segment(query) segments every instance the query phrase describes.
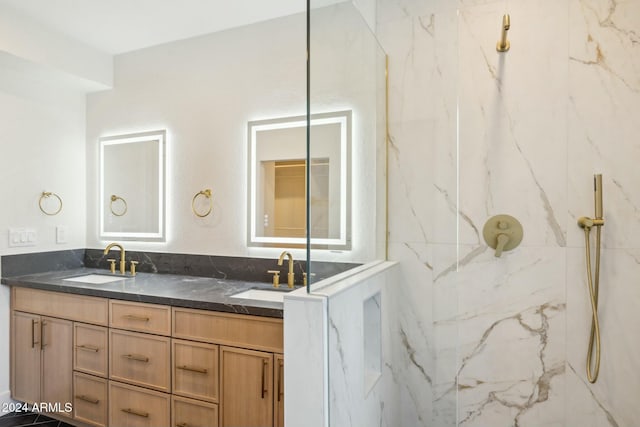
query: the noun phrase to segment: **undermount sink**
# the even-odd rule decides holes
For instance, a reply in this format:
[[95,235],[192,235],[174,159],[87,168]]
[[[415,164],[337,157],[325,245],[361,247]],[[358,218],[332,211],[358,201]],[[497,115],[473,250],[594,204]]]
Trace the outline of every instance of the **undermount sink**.
[[97,284],[103,284],[126,279],[126,276],[117,276],[98,274],[92,273],[86,275],[71,277],[62,280],[84,283]]
[[284,295],[288,293],[292,289],[280,290],[272,289],[274,290],[262,289],[251,289],[235,294],[230,297],[235,298],[240,298],[258,300],[274,302],[283,302],[284,298]]

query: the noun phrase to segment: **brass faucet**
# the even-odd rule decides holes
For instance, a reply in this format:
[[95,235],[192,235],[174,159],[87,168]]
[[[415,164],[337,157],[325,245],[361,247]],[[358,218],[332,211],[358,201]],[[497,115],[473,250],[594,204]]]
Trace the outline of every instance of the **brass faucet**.
[[289,289],[294,287],[295,277],[293,269],[294,269],[293,257],[290,252],[286,251],[283,251],[280,256],[278,260],[278,265],[281,266],[283,265],[284,257],[287,256],[288,258],[288,263],[289,271],[287,277],[287,281]]
[[104,255],[107,255],[109,252],[113,247],[118,247],[120,250],[120,272],[121,274],[125,274],[126,266],[125,255],[125,250],[122,245],[121,245],[117,243],[111,243],[106,247],[104,251]]

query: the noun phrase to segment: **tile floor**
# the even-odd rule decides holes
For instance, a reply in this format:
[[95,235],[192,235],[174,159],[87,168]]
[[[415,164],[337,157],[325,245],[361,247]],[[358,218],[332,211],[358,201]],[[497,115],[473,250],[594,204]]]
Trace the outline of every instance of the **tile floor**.
[[73,427],[71,425],[61,421],[56,420],[47,416],[38,413],[24,412],[13,412],[5,414],[0,417],[0,427],[23,427],[27,426],[48,427]]

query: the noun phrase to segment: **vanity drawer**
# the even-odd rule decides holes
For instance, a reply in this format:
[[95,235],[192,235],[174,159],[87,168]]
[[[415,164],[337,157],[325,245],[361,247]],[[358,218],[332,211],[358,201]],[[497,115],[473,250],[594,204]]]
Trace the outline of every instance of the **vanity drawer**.
[[218,427],[218,405],[194,400],[176,396],[172,396],[171,402],[172,406],[172,426],[176,426],[181,427],[185,426],[190,427]]
[[171,311],[169,306],[113,300],[110,300],[110,327],[145,332],[161,335],[170,335],[171,329]]
[[97,426],[106,426],[108,414],[107,410],[108,408],[107,400],[108,392],[107,380],[76,372],[74,375],[74,400],[73,404],[74,412],[74,418],[85,423]]
[[107,377],[108,373],[108,331],[106,327],[97,326],[79,323],[74,323],[74,349],[73,364],[74,370],[83,372],[103,377]]
[[109,379],[122,381],[170,393],[170,338],[111,329],[109,346],[110,350],[109,367]]
[[184,396],[214,402],[218,402],[218,368],[219,364],[218,347],[217,345],[199,343],[191,341],[186,341],[174,339],[172,342],[172,355],[173,362],[172,375],[173,393]]
[[16,310],[39,314],[71,320],[108,326],[108,300],[103,298],[82,296],[57,292],[53,292],[27,288],[12,287],[13,301],[13,309]]
[[223,313],[173,307],[173,337],[262,350],[281,353],[283,349],[283,326],[282,319],[245,315]]
[[151,427],[170,426],[170,395],[120,383],[109,381],[109,425],[115,427],[119,426],[134,427]]

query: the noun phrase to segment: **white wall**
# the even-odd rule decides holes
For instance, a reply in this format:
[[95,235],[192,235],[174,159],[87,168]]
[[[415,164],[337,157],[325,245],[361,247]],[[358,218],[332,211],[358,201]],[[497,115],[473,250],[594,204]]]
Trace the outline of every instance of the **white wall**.
[[[127,243],[126,248],[183,253],[247,256],[254,253],[246,248],[247,124],[251,120],[300,115],[305,112],[305,27],[304,14],[280,19],[119,55],[115,59],[115,89],[88,96],[87,108],[88,220],[87,225],[88,247],[102,248],[107,242],[99,241],[97,233],[98,137],[159,129],[167,129],[167,243]],[[196,217],[190,208],[193,195],[206,188],[213,189],[213,214],[203,219]],[[257,249],[255,253],[271,253]]]
[[[87,225],[88,247],[101,248],[107,243],[97,238],[97,194],[98,137],[167,128],[167,243],[127,243],[128,249],[234,256],[276,257],[280,249],[247,248],[247,122],[254,120],[303,115],[306,110],[306,63],[305,14],[299,14],[248,26],[119,55],[115,59],[115,89],[89,95],[87,105],[88,220]],[[375,203],[375,188],[370,185],[376,157],[374,139],[376,75],[362,57],[374,55],[371,36],[364,38],[360,29],[354,31],[353,19],[360,19],[351,5],[345,4],[313,12],[323,22],[320,40],[327,40],[315,51],[327,53],[335,47],[339,52],[314,68],[313,113],[352,109],[354,134],[352,146],[356,163],[353,168],[354,220],[353,250],[343,254],[326,251],[314,252],[314,260],[366,261],[375,258],[374,230],[376,217],[367,208]],[[196,192],[206,188],[213,189],[213,214],[203,219],[198,218],[191,212],[191,201]],[[304,258],[304,251],[293,251],[296,259]],[[352,34],[353,45],[344,42],[350,39],[343,33]],[[364,22],[355,21],[365,29]]]
[[[86,199],[85,174],[85,112],[83,95],[69,92],[66,88],[50,88],[52,94],[61,91],[62,101],[40,96],[28,88],[24,92],[34,96],[20,96],[0,91],[0,115],[3,123],[0,127],[0,168],[0,197],[3,208],[0,212],[0,255],[81,248],[85,246]],[[9,397],[9,288],[0,285],[0,402]],[[9,248],[9,227],[29,227],[37,230],[38,240],[35,246],[24,248]],[[47,216],[39,210],[38,201],[42,191],[52,191],[63,199],[63,210],[56,216]],[[57,244],[55,238],[57,225],[68,226],[67,243]],[[21,92],[16,86],[14,92]]]

